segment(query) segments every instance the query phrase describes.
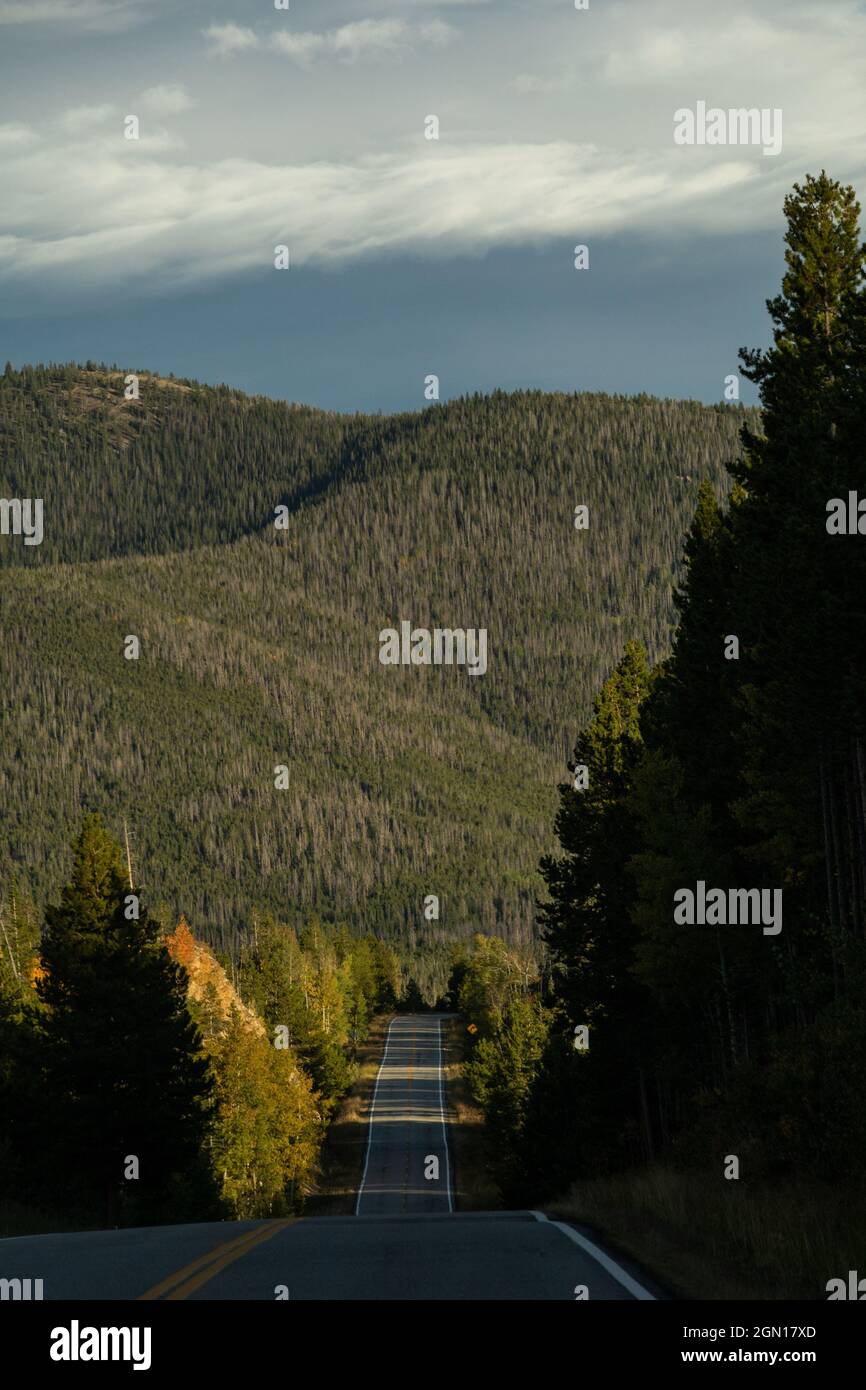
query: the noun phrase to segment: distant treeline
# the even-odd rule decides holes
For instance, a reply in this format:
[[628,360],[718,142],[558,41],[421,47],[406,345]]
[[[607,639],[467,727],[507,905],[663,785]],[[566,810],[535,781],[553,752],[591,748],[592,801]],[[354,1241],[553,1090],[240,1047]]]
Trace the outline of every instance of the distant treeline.
[[[521,1204],[564,1193],[571,1182],[663,1161],[703,1171],[721,1184],[737,1175],[746,1186],[796,1177],[807,1185],[858,1182],[866,1148],[866,721],[866,248],[860,243],[855,193],[822,175],[795,187],[787,201],[786,270],[780,294],[769,303],[774,342],[767,352],[742,351],[743,371],[761,388],[763,432],[745,427],[728,506],[702,486],[676,599],[679,621],[670,657],[651,667],[641,645],[628,643],[577,742],[555,826],[562,851],[541,863],[548,891],[539,915],[548,952],[542,976],[503,942],[483,940],[455,966],[451,993],[476,1024],[468,1069],[491,1126],[491,1159],[506,1199]],[[687,890],[708,902],[713,889],[780,891],[781,912],[772,926],[755,918],[735,924],[713,909],[692,923],[675,910]],[[854,527],[840,534],[838,498]]]

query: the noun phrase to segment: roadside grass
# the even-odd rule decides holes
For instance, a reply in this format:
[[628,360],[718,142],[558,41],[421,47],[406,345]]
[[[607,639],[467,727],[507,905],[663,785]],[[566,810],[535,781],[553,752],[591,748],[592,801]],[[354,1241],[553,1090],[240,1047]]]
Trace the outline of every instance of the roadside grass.
[[352,1215],[354,1211],[358,1188],[361,1182],[368,1137],[368,1123],[373,1090],[383,1055],[388,1028],[395,1014],[374,1017],[368,1036],[358,1050],[358,1074],[351,1088],[338,1104],[331,1120],[321,1151],[320,1172],[316,1190],[304,1202],[303,1216]]
[[587,1224],[648,1269],[678,1299],[827,1299],[826,1281],[863,1267],[866,1244],[866,1192],[861,1188],[808,1184],[788,1178],[772,1186],[754,1185],[701,1173],[687,1173],[660,1167],[574,1184],[566,1196],[544,1206],[547,1213]]
[[459,1017],[451,1017],[444,1020],[443,1035],[443,1062],[446,1084],[448,1119],[448,1138],[452,1169],[452,1187],[455,1209],[459,1211],[496,1211],[502,1207],[501,1197],[487,1170],[485,1155],[484,1114],[473,1100],[463,1073],[463,1032],[466,1021]]

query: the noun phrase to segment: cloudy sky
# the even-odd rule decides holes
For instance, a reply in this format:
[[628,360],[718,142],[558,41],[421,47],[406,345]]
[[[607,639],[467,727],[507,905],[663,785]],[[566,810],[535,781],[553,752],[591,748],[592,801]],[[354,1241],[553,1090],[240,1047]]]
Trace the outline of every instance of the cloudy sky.
[[[591,0],[585,11],[566,0],[295,0],[285,9],[262,0],[0,0],[0,328],[4,361],[102,359],[345,410],[420,409],[427,374],[439,375],[443,399],[469,391],[523,386],[721,399],[738,347],[767,341],[766,298],[776,291],[782,266],[782,201],[793,182],[822,167],[866,193],[866,5],[850,0]],[[760,144],[684,145],[674,142],[674,112],[706,106],[781,111],[782,151],[767,156]],[[273,268],[277,245],[289,246],[290,270]],[[573,268],[577,244],[589,247],[589,270]],[[424,138],[429,116],[438,117],[439,140]],[[125,138],[130,116],[138,117],[138,140]]]

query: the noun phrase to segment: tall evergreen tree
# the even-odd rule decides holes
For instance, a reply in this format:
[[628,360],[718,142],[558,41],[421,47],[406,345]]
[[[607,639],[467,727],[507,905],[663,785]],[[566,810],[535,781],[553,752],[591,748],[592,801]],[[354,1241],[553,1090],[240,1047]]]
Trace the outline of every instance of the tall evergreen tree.
[[809,177],[786,198],[786,268],[781,295],[767,303],[774,327],[772,347],[765,352],[742,350],[743,372],[759,385],[763,409],[763,435],[743,430],[744,456],[731,470],[747,495],[733,518],[736,555],[734,605],[741,642],[744,723],[742,755],[746,793],[737,809],[752,857],[786,889],[788,906],[804,926],[828,911],[834,929],[829,943],[836,966],[841,964],[847,932],[866,932],[866,794],[863,738],[865,658],[855,638],[863,635],[866,601],[851,580],[866,573],[858,553],[859,539],[827,534],[827,503],[863,481],[862,433],[855,432],[856,398],[862,399],[863,358],[858,355],[858,325],[862,325],[866,249],[858,237],[859,206],[853,191],[823,174]]
[[[684,548],[684,575],[673,597],[679,618],[670,657],[663,664],[641,714],[641,729],[646,743],[676,757],[684,772],[684,794],[694,802],[709,802],[716,818],[729,818],[729,806],[737,788],[736,774],[737,756],[735,737],[739,662],[724,659],[725,639],[732,635],[731,588],[733,553],[729,518],[718,502],[711,484],[705,480],[700,484],[695,515]],[[736,487],[733,506],[742,500],[742,488]]]
[[749,872],[738,853],[741,831],[731,814],[731,803],[742,793],[740,739],[740,661],[726,658],[726,648],[737,627],[733,605],[735,553],[730,521],[743,501],[743,488],[736,484],[729,514],[722,510],[709,483],[701,483],[695,517],[684,548],[685,572],[674,600],[680,617],[670,657],[660,668],[640,717],[646,748],[636,770],[628,805],[637,825],[637,850],[629,864],[636,895],[630,912],[640,937],[636,953],[636,974],[651,989],[655,1002],[656,1079],[653,1089],[654,1128],[663,1143],[671,1135],[669,1089],[686,1094],[699,1079],[709,1085],[720,1086],[733,1065],[748,1053],[751,1003],[765,1001],[771,958],[752,941],[676,926],[672,914],[673,891],[698,880],[733,887]]
[[540,918],[552,957],[557,995],[575,1022],[588,1022],[612,1004],[625,984],[624,966],[628,956],[628,887],[624,870],[632,835],[624,800],[642,745],[639,714],[649,688],[649,674],[644,650],[632,641],[594,703],[594,717],[577,742],[571,767],[577,786],[562,786],[555,830],[565,854],[562,858],[545,857],[540,865],[551,899],[541,907]]
[[[135,1198],[136,1213],[158,1212],[178,1174],[196,1162],[208,1130],[212,1084],[200,1037],[187,1011],[185,972],[172,961],[160,939],[160,930],[141,908],[137,917],[118,845],[110,838],[98,816],[89,816],[75,845],[72,875],[57,905],[47,909],[37,993],[44,1004],[46,1103],[50,1108],[58,1193],[77,1186],[88,1196],[105,1199],[107,1223],[116,1221],[118,1195],[125,1184]],[[133,1156],[138,1162],[138,1180],[131,1178]]]
[[[538,1081],[539,1097],[559,1090],[562,1105],[555,1113],[530,1103],[531,1120],[526,1123],[528,1142],[539,1158],[534,1168],[540,1172],[557,1141],[555,1127],[565,1109],[580,1109],[580,1130],[573,1130],[572,1172],[616,1166],[627,1156],[636,1157],[642,1144],[635,1130],[643,1111],[646,997],[633,972],[636,936],[629,912],[633,889],[626,866],[636,847],[633,817],[625,801],[642,748],[640,713],[651,683],[643,647],[632,641],[595,701],[593,720],[578,739],[572,765],[577,787],[562,786],[555,828],[565,854],[562,858],[546,857],[540,865],[551,898],[539,911],[552,961],[553,1001],[559,1015],[551,1030]],[[586,1053],[573,1050],[573,1029],[583,1026],[589,1028],[589,1047]],[[644,1147],[651,1140],[644,1124]]]

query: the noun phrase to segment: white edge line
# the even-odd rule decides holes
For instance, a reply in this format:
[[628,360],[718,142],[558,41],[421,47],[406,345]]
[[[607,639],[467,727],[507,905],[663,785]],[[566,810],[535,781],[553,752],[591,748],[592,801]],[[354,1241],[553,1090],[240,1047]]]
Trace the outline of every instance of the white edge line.
[[636,1299],[644,1301],[657,1301],[656,1297],[635,1280],[601,1249],[570,1226],[562,1222],[550,1219],[542,1212],[532,1210],[531,1215],[538,1221],[547,1223],[555,1227],[592,1257],[599,1264]]
[[449,1213],[453,1212],[450,1176],[449,1152],[443,1102],[443,1079],[444,1075],[442,1038],[443,1034],[443,1022],[440,1017],[438,1033],[439,1053],[439,1095],[440,1113],[442,1125],[446,1172],[446,1192],[448,1200],[448,1209]]
[[362,1178],[358,1191],[354,1214],[358,1215],[368,1167],[372,1140],[375,1106],[380,1079],[387,1059],[391,1036],[391,1031],[397,1019],[397,1015],[391,1020],[386,1037],[386,1044],[374,1086],[368,1123],[368,1141]]

